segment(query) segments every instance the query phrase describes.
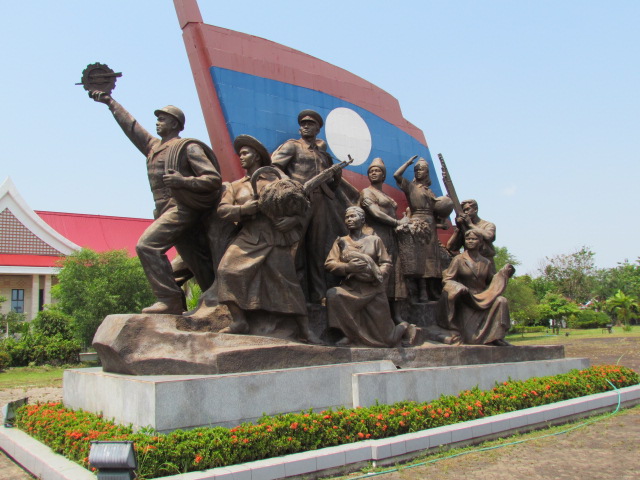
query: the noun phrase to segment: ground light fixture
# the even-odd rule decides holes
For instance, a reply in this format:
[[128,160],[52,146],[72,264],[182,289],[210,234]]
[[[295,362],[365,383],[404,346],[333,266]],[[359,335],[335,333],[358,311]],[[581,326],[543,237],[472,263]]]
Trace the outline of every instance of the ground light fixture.
[[137,461],[133,444],[131,441],[92,441],[89,456],[89,463],[91,467],[98,469],[97,480],[132,480],[136,478],[134,471],[137,467]]
[[2,407],[2,416],[4,420],[4,426],[8,428],[13,427],[16,416],[15,415],[16,410],[20,407],[28,403],[28,397],[20,399],[8,403]]

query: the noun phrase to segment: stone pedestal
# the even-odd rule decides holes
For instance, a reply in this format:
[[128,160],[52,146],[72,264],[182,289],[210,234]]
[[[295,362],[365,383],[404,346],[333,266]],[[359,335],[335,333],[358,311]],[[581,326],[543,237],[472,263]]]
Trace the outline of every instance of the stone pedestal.
[[542,361],[529,361],[453,367],[437,367],[398,369],[388,360],[217,375],[169,375],[133,376],[103,372],[100,368],[66,370],[64,374],[64,402],[66,406],[102,414],[122,424],[131,424],[137,429],[149,426],[161,432],[203,426],[221,426],[232,427],[247,421],[255,421],[264,414],[272,415],[312,409],[316,411],[343,406],[352,407],[373,405],[376,401],[391,403],[404,400],[429,401],[443,394],[455,394],[478,385],[482,388],[490,388],[494,383],[510,379],[524,379],[534,376],[563,373],[573,368],[585,368],[589,362],[584,359],[557,359]]

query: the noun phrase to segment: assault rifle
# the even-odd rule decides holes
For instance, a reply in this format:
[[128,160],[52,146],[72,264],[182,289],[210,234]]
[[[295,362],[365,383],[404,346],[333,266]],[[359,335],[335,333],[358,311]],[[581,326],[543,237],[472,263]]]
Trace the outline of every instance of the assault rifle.
[[442,172],[443,182],[447,191],[447,194],[452,201],[455,213],[458,217],[463,215],[464,213],[452,181],[442,154],[439,153],[438,156],[442,168]]

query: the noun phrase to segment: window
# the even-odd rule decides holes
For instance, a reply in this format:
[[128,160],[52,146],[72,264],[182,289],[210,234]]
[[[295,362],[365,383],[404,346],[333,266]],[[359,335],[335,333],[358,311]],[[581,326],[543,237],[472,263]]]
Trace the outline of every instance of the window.
[[24,289],[12,289],[11,300],[11,310],[17,313],[24,313]]

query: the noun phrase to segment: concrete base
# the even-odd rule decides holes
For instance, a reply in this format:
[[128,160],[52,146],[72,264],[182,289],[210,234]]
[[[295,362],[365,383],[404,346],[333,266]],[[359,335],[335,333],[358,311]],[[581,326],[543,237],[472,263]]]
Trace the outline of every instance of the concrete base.
[[232,427],[247,421],[255,421],[264,414],[271,415],[312,409],[319,410],[352,404],[352,378],[354,374],[368,372],[397,371],[391,361],[378,361],[244,373],[215,375],[179,375],[131,376],[104,372],[99,368],[68,370],[64,372],[64,404],[71,408],[103,413],[105,417],[115,419],[118,423],[131,424],[137,428],[150,426],[162,432],[201,426],[221,426]]
[[589,360],[585,358],[568,358],[563,359],[509,363],[406,369],[389,372],[365,373],[355,374],[353,378],[353,406],[372,406],[378,401],[383,404],[391,404],[406,400],[423,402],[439,398],[442,395],[456,395],[463,391],[477,386],[482,390],[489,390],[498,382],[508,380],[525,380],[529,378],[554,375],[567,372],[573,369],[589,368]]
[[263,414],[271,415],[313,409],[317,411],[338,406],[354,407],[373,404],[377,400],[383,403],[391,403],[404,400],[427,401],[445,394],[455,394],[478,385],[482,388],[490,388],[496,382],[562,373],[589,365],[587,359],[559,359],[544,361],[531,361],[455,367],[418,368],[398,371],[393,363],[387,360],[220,375],[192,375],[132,376],[103,372],[100,368],[68,370],[64,373],[64,404],[71,408],[101,413],[119,423],[132,424],[136,428],[150,426],[161,432],[200,426],[234,426],[245,421],[255,421]]

